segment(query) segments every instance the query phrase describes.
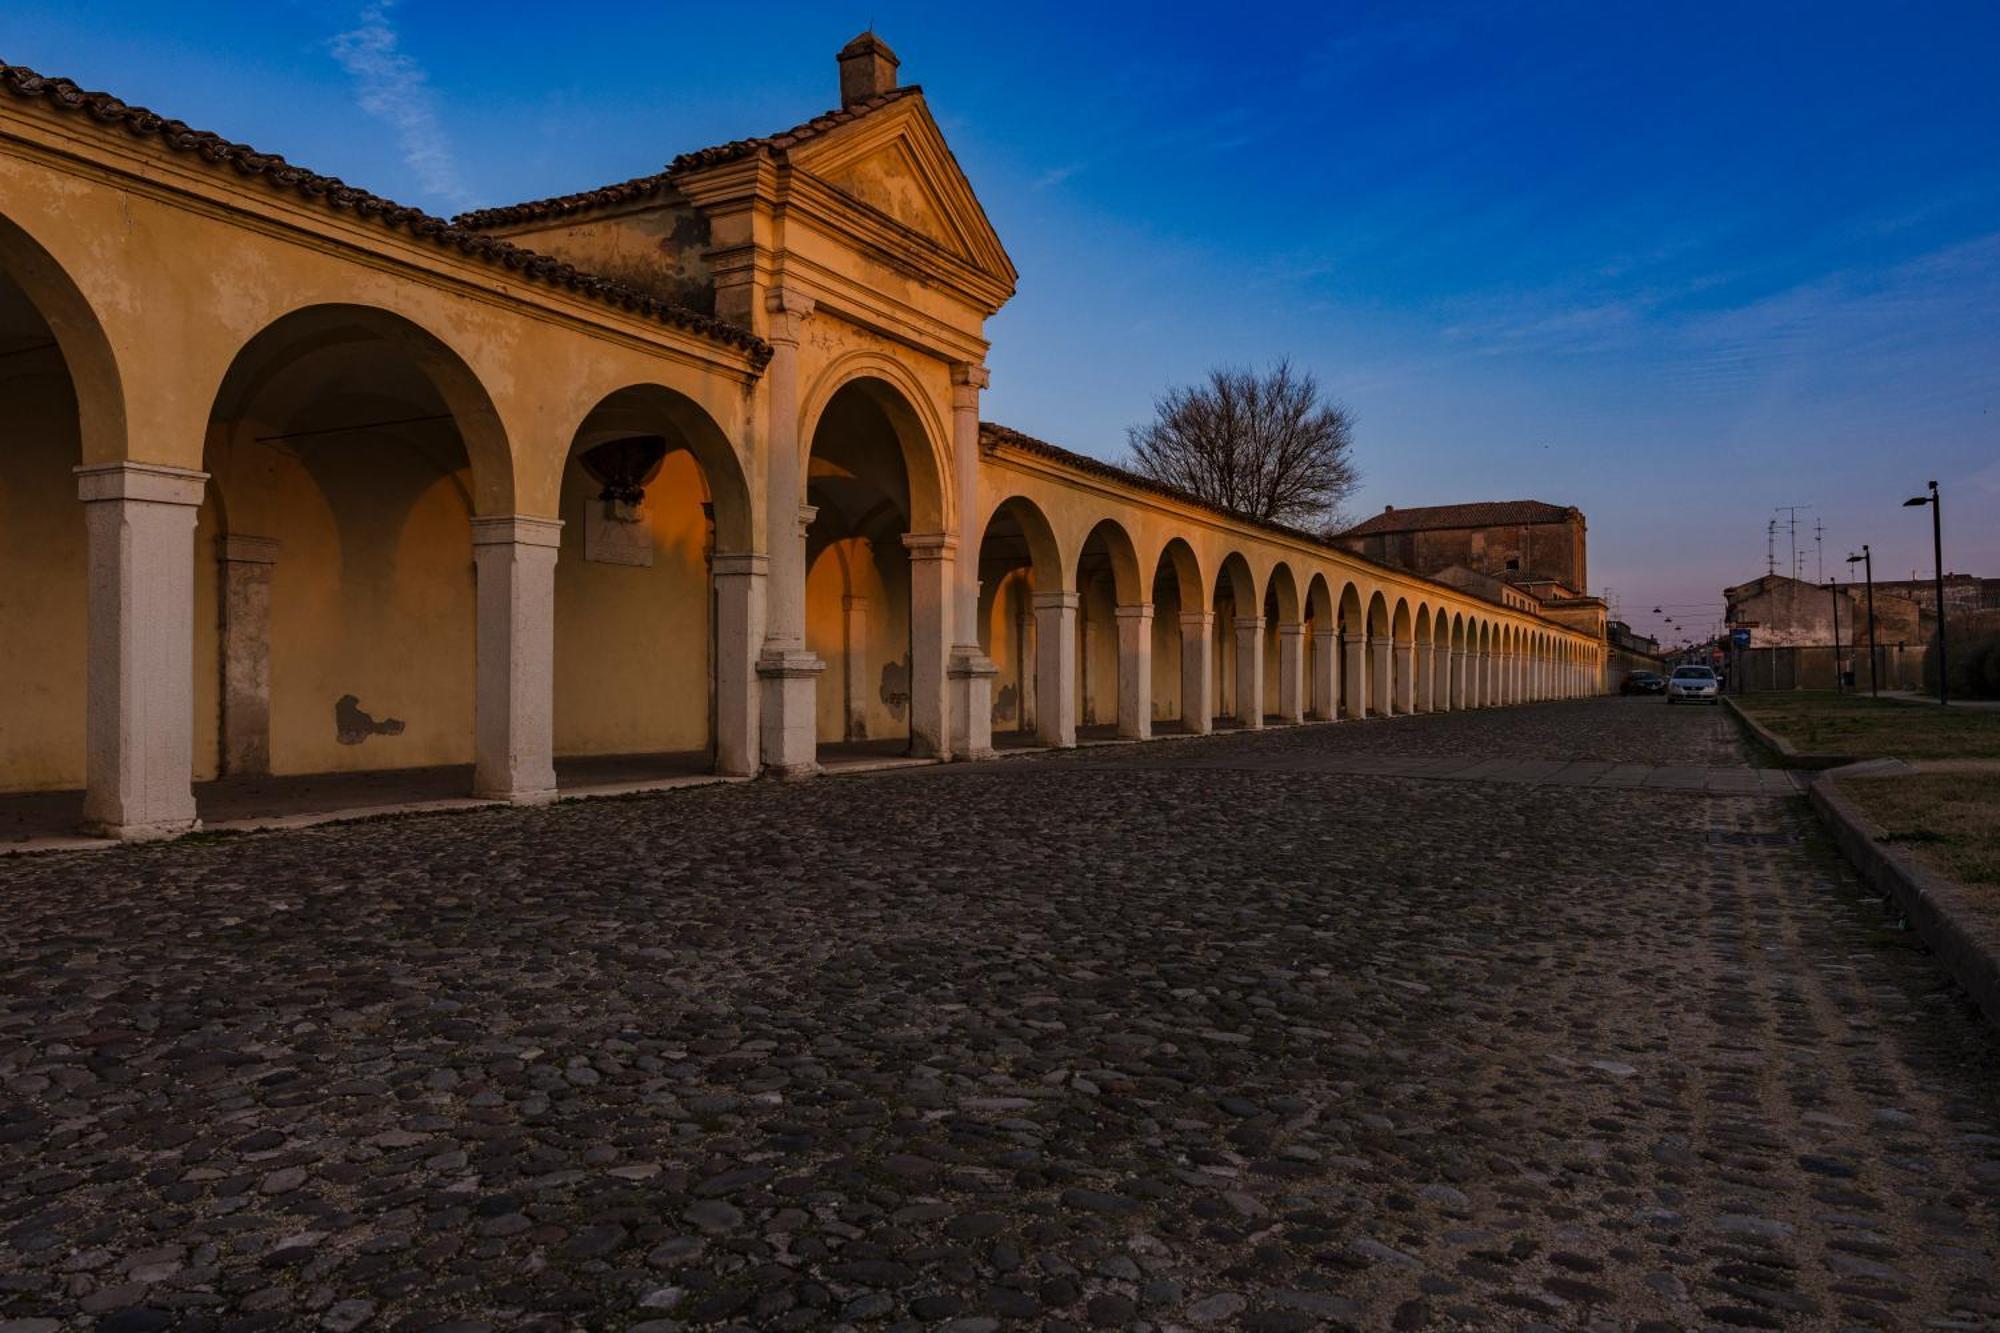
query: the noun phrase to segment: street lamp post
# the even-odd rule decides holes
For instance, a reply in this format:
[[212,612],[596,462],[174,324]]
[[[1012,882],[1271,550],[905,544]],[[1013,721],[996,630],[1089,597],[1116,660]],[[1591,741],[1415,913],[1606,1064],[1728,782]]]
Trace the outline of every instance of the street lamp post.
[[1934,570],[1936,601],[1936,630],[1938,651],[1939,699],[1941,706],[1948,705],[1947,655],[1946,646],[1946,610],[1944,596],[1944,579],[1941,550],[1941,510],[1938,485],[1934,479],[1928,482],[1928,493],[1905,501],[1904,507],[1930,506],[1933,516]]
[[1877,648],[1877,634],[1872,592],[1872,553],[1868,544],[1864,543],[1861,549],[1861,554],[1848,556],[1846,562],[1850,565],[1857,562],[1863,563],[1866,582],[1866,606],[1870,651],[1871,697],[1879,697],[1879,654]]
[[1832,596],[1833,675],[1836,694],[1841,692],[1843,682],[1839,664],[1840,659],[1839,608],[1840,596],[1836,580],[1829,580],[1827,585]]

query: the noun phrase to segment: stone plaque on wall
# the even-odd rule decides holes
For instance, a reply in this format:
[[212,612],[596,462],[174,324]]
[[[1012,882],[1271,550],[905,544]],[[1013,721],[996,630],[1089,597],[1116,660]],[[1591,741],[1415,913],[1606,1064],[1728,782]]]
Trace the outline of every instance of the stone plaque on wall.
[[586,504],[584,530],[584,554],[587,561],[617,565],[649,567],[654,563],[654,545],[650,526],[643,506],[594,498]]

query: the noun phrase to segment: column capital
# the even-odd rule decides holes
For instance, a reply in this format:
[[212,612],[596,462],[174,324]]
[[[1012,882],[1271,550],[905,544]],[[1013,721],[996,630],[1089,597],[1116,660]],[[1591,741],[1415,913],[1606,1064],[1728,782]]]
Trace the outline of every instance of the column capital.
[[1033,604],[1037,610],[1054,609],[1076,609],[1080,604],[1080,594],[1075,591],[1038,591],[1033,594]]
[[1180,613],[1180,624],[1186,628],[1197,628],[1206,629],[1212,626],[1214,618],[1213,612],[1205,611],[1184,611]]
[[772,317],[766,333],[767,340],[775,344],[796,345],[801,336],[801,324],[815,313],[817,306],[816,299],[795,288],[776,285],[765,293],[765,308]]
[[78,480],[78,498],[85,503],[114,500],[127,500],[195,506],[201,504],[208,472],[159,464],[126,461],[78,466],[73,471]]
[[1115,616],[1121,619],[1142,619],[1149,620],[1153,618],[1154,608],[1151,603],[1137,603],[1139,604],[1120,605],[1115,608]]
[[958,544],[956,538],[946,533],[930,533],[926,534],[906,533],[901,538],[902,543],[908,551],[910,560],[940,560],[950,558],[955,552]]
[[799,533],[803,535],[817,517],[818,507],[813,505],[801,504],[798,509],[797,524]]
[[277,563],[281,543],[275,538],[238,534],[227,534],[217,544],[217,558],[224,563],[235,563],[268,565]]
[[471,519],[472,543],[475,547],[490,545],[518,545],[553,548],[559,546],[562,520],[515,514],[505,515],[478,516]]
[[952,405],[955,410],[977,411],[980,393],[990,385],[990,373],[984,365],[969,363],[954,363],[951,368]]
[[1304,622],[1281,622],[1276,627],[1278,635],[1289,637],[1303,637],[1305,630]]
[[761,577],[767,574],[770,561],[768,554],[757,552],[736,552],[732,553],[717,553],[713,558],[713,572],[718,577],[744,576]]
[[1234,625],[1238,632],[1252,630],[1261,632],[1265,625],[1265,619],[1261,616],[1253,617],[1238,617],[1234,619]]

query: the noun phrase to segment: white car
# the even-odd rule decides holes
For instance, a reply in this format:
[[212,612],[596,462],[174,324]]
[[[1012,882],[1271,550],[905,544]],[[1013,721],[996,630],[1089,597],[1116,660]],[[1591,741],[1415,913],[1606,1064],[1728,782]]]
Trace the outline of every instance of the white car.
[[1676,668],[1668,679],[1665,692],[1667,704],[1681,701],[1705,701],[1719,706],[1720,683],[1714,671],[1710,667],[1685,665]]

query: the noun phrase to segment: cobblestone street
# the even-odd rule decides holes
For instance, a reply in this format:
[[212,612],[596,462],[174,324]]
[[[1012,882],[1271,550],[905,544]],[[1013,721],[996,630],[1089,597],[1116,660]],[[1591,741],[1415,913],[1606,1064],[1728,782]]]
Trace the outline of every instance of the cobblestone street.
[[1608,699],[1009,758],[994,763],[203,840],[111,853],[0,860],[0,1330],[669,1328],[686,1326],[1028,1328],[1982,1328],[2000,1322],[1993,1258],[2000,1187],[2000,1045],[1919,948],[1832,858],[1798,798],[1329,772],[1358,757],[1577,760],[1696,768],[1749,767],[1719,712]]

